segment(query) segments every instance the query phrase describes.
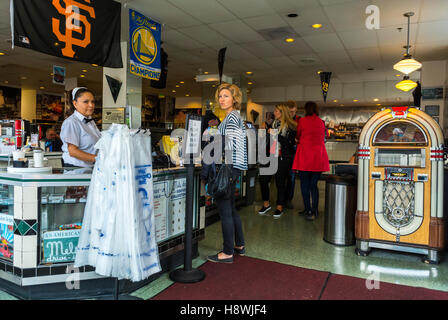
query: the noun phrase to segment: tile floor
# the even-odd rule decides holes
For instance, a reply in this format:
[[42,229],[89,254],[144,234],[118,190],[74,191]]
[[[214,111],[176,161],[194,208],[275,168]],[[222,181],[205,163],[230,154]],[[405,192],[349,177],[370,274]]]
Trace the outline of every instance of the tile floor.
[[[324,199],[325,186],[324,182],[319,182],[320,196],[319,217],[314,221],[306,221],[303,216],[299,216],[297,212],[303,209],[298,183],[296,183],[296,192],[293,202],[295,209],[286,210],[283,216],[276,220],[269,216],[259,216],[257,212],[262,203],[258,197],[254,204],[240,209],[240,213],[246,240],[247,256],[273,261],[296,266],[362,278],[368,278],[374,276],[380,281],[439,290],[448,291],[448,259],[443,256],[439,265],[429,265],[421,262],[421,255],[385,250],[375,249],[366,257],[359,257],[354,252],[356,246],[336,246],[323,241],[324,227]],[[205,238],[199,244],[199,257],[193,260],[193,268],[197,268],[205,262],[207,255],[214,254],[222,249],[221,224],[218,222],[206,227]],[[168,272],[146,286],[132,293],[131,296],[148,299],[159,293],[173,283],[169,278]],[[0,300],[11,299],[15,298],[0,291]],[[272,193],[271,204],[275,204],[275,189]]]

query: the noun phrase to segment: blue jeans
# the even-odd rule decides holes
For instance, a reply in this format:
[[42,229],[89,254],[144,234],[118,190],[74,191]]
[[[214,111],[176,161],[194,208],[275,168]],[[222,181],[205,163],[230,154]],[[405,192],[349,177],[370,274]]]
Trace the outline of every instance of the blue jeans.
[[[319,191],[317,185],[319,179],[322,172],[303,171],[299,171],[299,175],[301,187],[301,191],[304,203],[305,209],[307,211],[311,211],[317,215],[318,209],[319,195]],[[312,205],[311,206],[310,196],[312,201]]]
[[231,194],[230,198],[226,199],[216,199],[222,226],[223,242],[223,252],[228,255],[233,255],[234,251],[234,246],[245,246],[241,220],[235,206],[235,192],[236,180],[240,175],[240,170],[233,168],[233,175],[234,181],[231,186]]

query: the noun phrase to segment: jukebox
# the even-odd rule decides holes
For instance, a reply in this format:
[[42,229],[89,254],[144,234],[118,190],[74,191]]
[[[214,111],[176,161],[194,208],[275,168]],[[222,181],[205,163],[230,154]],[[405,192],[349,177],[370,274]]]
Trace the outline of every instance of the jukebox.
[[427,263],[439,263],[439,253],[444,247],[443,194],[444,171],[443,166],[444,155],[443,146],[444,141],[442,132],[438,124],[429,115],[415,108],[395,107],[378,112],[370,118],[364,127],[360,135],[358,155],[358,181],[357,208],[355,222],[356,254],[366,256],[372,248],[376,248],[424,254],[423,261]]

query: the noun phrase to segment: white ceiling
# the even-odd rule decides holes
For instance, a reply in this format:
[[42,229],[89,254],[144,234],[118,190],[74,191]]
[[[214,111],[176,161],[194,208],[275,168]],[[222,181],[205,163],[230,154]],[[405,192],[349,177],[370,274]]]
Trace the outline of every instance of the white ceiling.
[[[236,77],[252,70],[250,80],[255,84],[248,86],[254,88],[319,85],[318,70],[333,72],[330,85],[330,93],[332,86],[371,82],[383,82],[385,87],[400,80],[392,67],[405,53],[407,21],[403,14],[409,11],[416,13],[411,19],[410,37],[411,53],[418,61],[448,60],[448,0],[187,0],[119,0],[124,5],[123,14],[127,14],[126,8],[132,8],[162,24],[162,41],[169,58],[167,90],[150,89],[148,80],[143,82],[143,92],[157,92],[170,93],[181,80],[186,82],[176,92],[176,96],[184,96],[187,92],[194,96],[201,96],[201,84],[195,83],[194,76],[201,72],[218,73],[217,58],[219,48],[227,47],[224,73]],[[86,84],[101,93],[102,70],[83,63],[73,62],[17,47],[11,51],[10,38],[9,0],[0,0],[0,51],[5,52],[6,56],[0,56],[0,86],[6,81],[11,85],[21,86],[20,76],[28,76],[29,85],[44,84],[49,92],[63,91],[58,87],[50,84],[50,74],[53,63],[67,66],[67,77],[78,77],[84,68],[88,70],[86,78],[78,80],[80,84]],[[367,5],[377,5],[380,10],[380,30],[368,30],[365,25]],[[296,36],[296,42],[286,44],[275,30]],[[127,27],[122,25],[122,38],[127,38]],[[322,23],[323,27],[317,30],[310,27],[315,23]],[[287,13],[298,13],[298,18],[288,18]]]

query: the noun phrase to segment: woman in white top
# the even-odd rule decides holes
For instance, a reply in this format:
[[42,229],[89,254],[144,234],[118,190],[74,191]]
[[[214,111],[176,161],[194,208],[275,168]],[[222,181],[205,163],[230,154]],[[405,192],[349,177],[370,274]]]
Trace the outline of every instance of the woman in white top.
[[74,109],[74,113],[63,122],[60,136],[63,143],[62,147],[64,166],[91,167],[95,164],[96,152],[94,146],[101,136],[101,134],[92,118],[95,106],[94,94],[88,89],[84,87],[79,87],[72,90],[70,94],[70,106]]

